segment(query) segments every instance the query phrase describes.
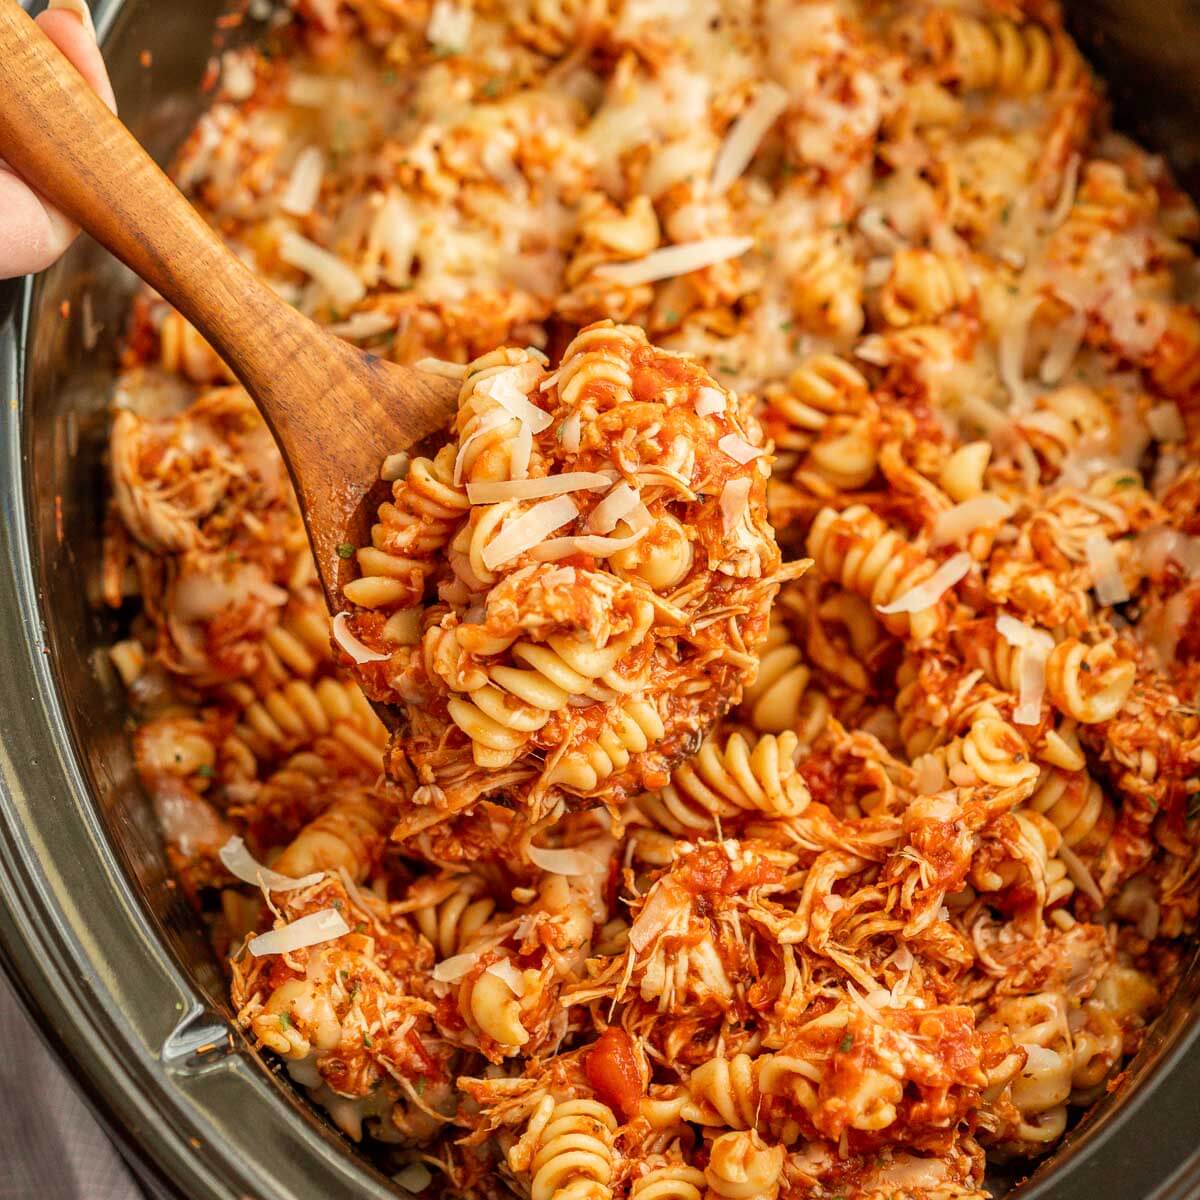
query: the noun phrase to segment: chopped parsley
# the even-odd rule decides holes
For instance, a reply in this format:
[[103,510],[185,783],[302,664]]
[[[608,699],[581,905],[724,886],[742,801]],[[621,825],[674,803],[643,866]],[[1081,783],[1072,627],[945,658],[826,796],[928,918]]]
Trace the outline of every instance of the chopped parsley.
[[340,544],[337,548],[337,554],[343,559],[349,559],[355,555],[355,547],[351,544],[347,542]]
[[418,1076],[415,1081],[415,1089],[419,1095],[423,1095],[426,1087],[427,1082],[425,1076]]
[[207,763],[203,763],[196,769],[196,774],[204,778],[212,778],[215,774],[215,769],[212,764]]
[[285,1030],[289,1028],[291,1024],[291,1018],[289,1013],[287,1011],[280,1013],[278,1019],[280,1027]]
[[1123,488],[1137,486],[1140,482],[1137,477],[1129,475],[1123,475],[1114,480],[1114,487]]
[[847,1031],[839,1045],[839,1052],[844,1053],[850,1052],[853,1048],[854,1042],[853,1035]]
[[363,1044],[366,1048],[373,1048],[373,1040],[371,1036],[368,1032],[364,1032],[362,1036]]
[[503,85],[502,80],[498,77],[494,77],[487,80],[484,84],[481,89],[482,94],[488,98],[495,98],[500,92]]

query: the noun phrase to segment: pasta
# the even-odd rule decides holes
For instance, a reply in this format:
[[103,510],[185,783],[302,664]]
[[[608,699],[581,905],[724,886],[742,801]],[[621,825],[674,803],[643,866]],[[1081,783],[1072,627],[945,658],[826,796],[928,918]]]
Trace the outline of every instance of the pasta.
[[[353,608],[346,626],[361,647],[359,677],[371,698],[406,706],[406,723],[388,757],[407,757],[421,783],[410,800],[456,811],[496,786],[484,772],[508,768],[507,787],[523,775],[534,815],[547,811],[560,795],[616,795],[677,761],[683,731],[703,726],[720,713],[720,699],[747,678],[776,583],[779,558],[763,515],[764,474],[725,393],[686,360],[651,350],[641,330],[601,323],[586,327],[567,348],[553,376],[533,351],[497,351],[475,360],[465,370],[453,441],[431,463],[417,458],[381,510],[370,547],[357,552],[362,575],[343,589]],[[419,644],[393,644],[388,625],[417,605],[425,632]],[[709,619],[709,611],[737,613],[731,621]],[[436,583],[436,602],[425,603],[426,585]],[[684,664],[703,660],[700,677]]]
[[[296,0],[262,48],[227,51],[213,104],[183,147],[174,174],[206,218],[283,297],[365,351],[458,380],[458,409],[441,434],[382,463],[388,494],[363,545],[346,544],[345,611],[329,622],[286,473],[249,399],[201,336],[154,294],[135,301],[113,406],[104,595],[123,620],[110,660],[131,700],[134,757],[181,885],[227,964],[238,1023],[333,1122],[403,1186],[431,1196],[549,1200],[987,1200],[991,1165],[1025,1175],[1126,1072],[1170,996],[1200,916],[1199,469],[1200,324],[1193,278],[1200,219],[1158,160],[1107,127],[1102,95],[1051,3],[588,0]],[[394,706],[391,737],[366,698]]]

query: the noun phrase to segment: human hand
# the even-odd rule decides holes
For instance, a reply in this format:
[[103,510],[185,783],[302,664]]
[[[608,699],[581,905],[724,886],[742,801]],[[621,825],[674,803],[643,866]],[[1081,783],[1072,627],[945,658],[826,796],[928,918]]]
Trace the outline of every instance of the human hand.
[[[0,159],[0,280],[44,270],[59,258],[78,234],[78,227],[25,183]],[[116,111],[115,99],[96,40],[95,30],[85,0],[50,0],[48,9],[37,18],[38,25],[112,110]]]

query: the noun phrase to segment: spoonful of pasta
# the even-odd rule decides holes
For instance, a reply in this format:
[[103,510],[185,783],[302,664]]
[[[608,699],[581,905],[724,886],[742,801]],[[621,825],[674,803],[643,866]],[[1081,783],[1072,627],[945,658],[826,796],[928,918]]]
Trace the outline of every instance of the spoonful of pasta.
[[[237,259],[11,0],[0,0],[0,156],[156,289],[214,347],[254,399],[287,460],[331,610],[337,666],[351,674],[394,734],[384,764],[407,801],[398,836],[409,836],[494,798],[535,827],[571,807],[609,804],[670,783],[674,769],[703,746],[708,803],[718,815],[756,807],[797,813],[806,796],[795,773],[796,735],[765,739],[753,755],[737,733],[722,750],[704,739],[755,676],[778,585],[806,569],[807,560],[784,565],[767,517],[768,450],[750,408],[690,357],[652,346],[639,328],[602,321],[578,331],[555,365],[535,347],[502,347],[462,364],[433,361],[425,372],[384,362],[329,335],[286,304]],[[306,242],[308,274],[319,279],[328,268],[354,272],[315,243]],[[392,491],[367,520],[365,498],[382,476]],[[687,247],[661,250],[674,262]]]
[[368,490],[378,481],[381,462],[445,425],[454,408],[457,383],[370,355],[327,332],[276,295],[223,242],[14,0],[0,0],[0,156],[29,183],[162,295],[210,343],[248,391],[273,434],[291,475],[327,599],[336,598],[348,529]]

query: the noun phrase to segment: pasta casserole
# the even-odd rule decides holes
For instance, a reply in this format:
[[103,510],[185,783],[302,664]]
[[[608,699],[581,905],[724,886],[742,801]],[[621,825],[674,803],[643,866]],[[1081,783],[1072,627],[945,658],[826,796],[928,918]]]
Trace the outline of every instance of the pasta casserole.
[[[390,491],[365,545],[346,543],[345,611],[330,622],[285,470],[251,401],[195,329],[150,292],[134,301],[113,408],[104,595],[130,622],[110,656],[131,697],[134,755],[176,874],[227,967],[237,1027],[409,1193],[566,1200],[981,1200],[1029,1172],[1124,1075],[1180,975],[1200,903],[1200,328],[1197,215],[1160,160],[1110,129],[1102,93],[1048,0],[294,0],[262,44],[222,54],[211,106],[182,147],[174,176],[221,235],[288,300],[363,349],[460,380],[459,411],[443,437],[381,464]],[[367,699],[395,706],[391,739]]]

